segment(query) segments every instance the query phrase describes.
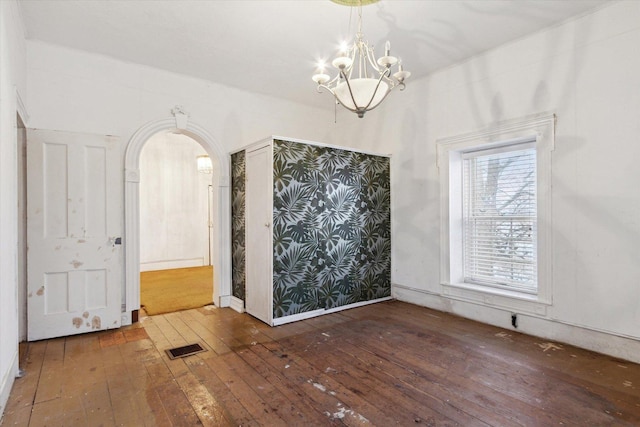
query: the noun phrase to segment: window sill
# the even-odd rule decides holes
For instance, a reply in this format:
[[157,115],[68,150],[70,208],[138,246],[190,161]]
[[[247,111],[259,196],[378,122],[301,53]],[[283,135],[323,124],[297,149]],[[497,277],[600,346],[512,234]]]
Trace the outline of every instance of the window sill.
[[443,295],[455,299],[514,311],[546,316],[547,307],[552,303],[543,299],[538,295],[534,295],[522,293],[465,283],[443,283]]

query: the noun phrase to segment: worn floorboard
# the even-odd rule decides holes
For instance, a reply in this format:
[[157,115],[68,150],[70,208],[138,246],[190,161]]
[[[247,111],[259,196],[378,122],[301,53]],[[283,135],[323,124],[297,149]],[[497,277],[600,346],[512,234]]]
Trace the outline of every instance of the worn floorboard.
[[[21,366],[27,374],[15,381],[1,426],[233,426],[415,425],[446,426],[528,426],[587,425],[640,426],[640,365],[561,344],[505,330],[393,300],[272,328],[243,313],[209,307],[143,318],[140,323],[126,328],[21,345]],[[199,342],[208,351],[170,361],[165,349]]]

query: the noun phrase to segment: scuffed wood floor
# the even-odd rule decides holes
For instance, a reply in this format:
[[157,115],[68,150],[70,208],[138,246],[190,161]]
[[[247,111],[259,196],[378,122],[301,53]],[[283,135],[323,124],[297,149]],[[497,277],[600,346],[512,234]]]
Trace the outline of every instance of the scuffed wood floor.
[[[22,350],[26,376],[16,380],[1,426],[178,426],[263,425],[267,426],[364,425],[559,426],[640,425],[640,365],[485,325],[405,303],[385,302],[274,328],[269,327],[247,315],[210,307],[144,318],[141,323],[122,329],[32,343]],[[182,359],[170,360],[163,350],[200,341],[209,351]]]

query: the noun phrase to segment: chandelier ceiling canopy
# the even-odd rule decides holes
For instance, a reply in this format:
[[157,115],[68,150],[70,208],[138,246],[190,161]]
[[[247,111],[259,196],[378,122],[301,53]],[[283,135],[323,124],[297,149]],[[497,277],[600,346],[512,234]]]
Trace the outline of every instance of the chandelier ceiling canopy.
[[[333,78],[325,72],[326,65],[323,60],[318,63],[317,73],[312,76],[313,81],[317,83],[317,91],[322,92],[324,88],[335,97],[336,103],[355,113],[362,118],[366,112],[375,108],[381,103],[394,88],[399,87],[402,91],[405,86],[404,81],[410,76],[410,72],[404,70],[401,62],[397,57],[391,56],[390,41],[386,42],[384,55],[376,59],[373,49],[364,38],[362,30],[362,6],[374,3],[379,0],[330,0],[335,3],[357,8],[358,18],[358,28],[352,45],[343,44],[331,65],[337,69],[338,73]],[[398,69],[392,75],[392,68],[396,65]]]

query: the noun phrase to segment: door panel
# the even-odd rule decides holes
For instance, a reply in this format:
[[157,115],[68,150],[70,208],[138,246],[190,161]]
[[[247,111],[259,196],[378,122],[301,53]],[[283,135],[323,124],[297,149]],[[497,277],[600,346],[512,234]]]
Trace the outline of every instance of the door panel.
[[272,200],[273,196],[272,179],[272,148],[268,146],[246,153],[246,246],[246,288],[245,303],[247,312],[270,325],[272,320],[272,304],[273,282],[272,273],[273,247],[271,227],[272,219]]
[[121,235],[122,200],[118,139],[113,137],[41,130],[29,130],[27,136],[27,176],[28,302],[28,337],[29,341],[119,327],[121,321],[122,249],[115,239]]

